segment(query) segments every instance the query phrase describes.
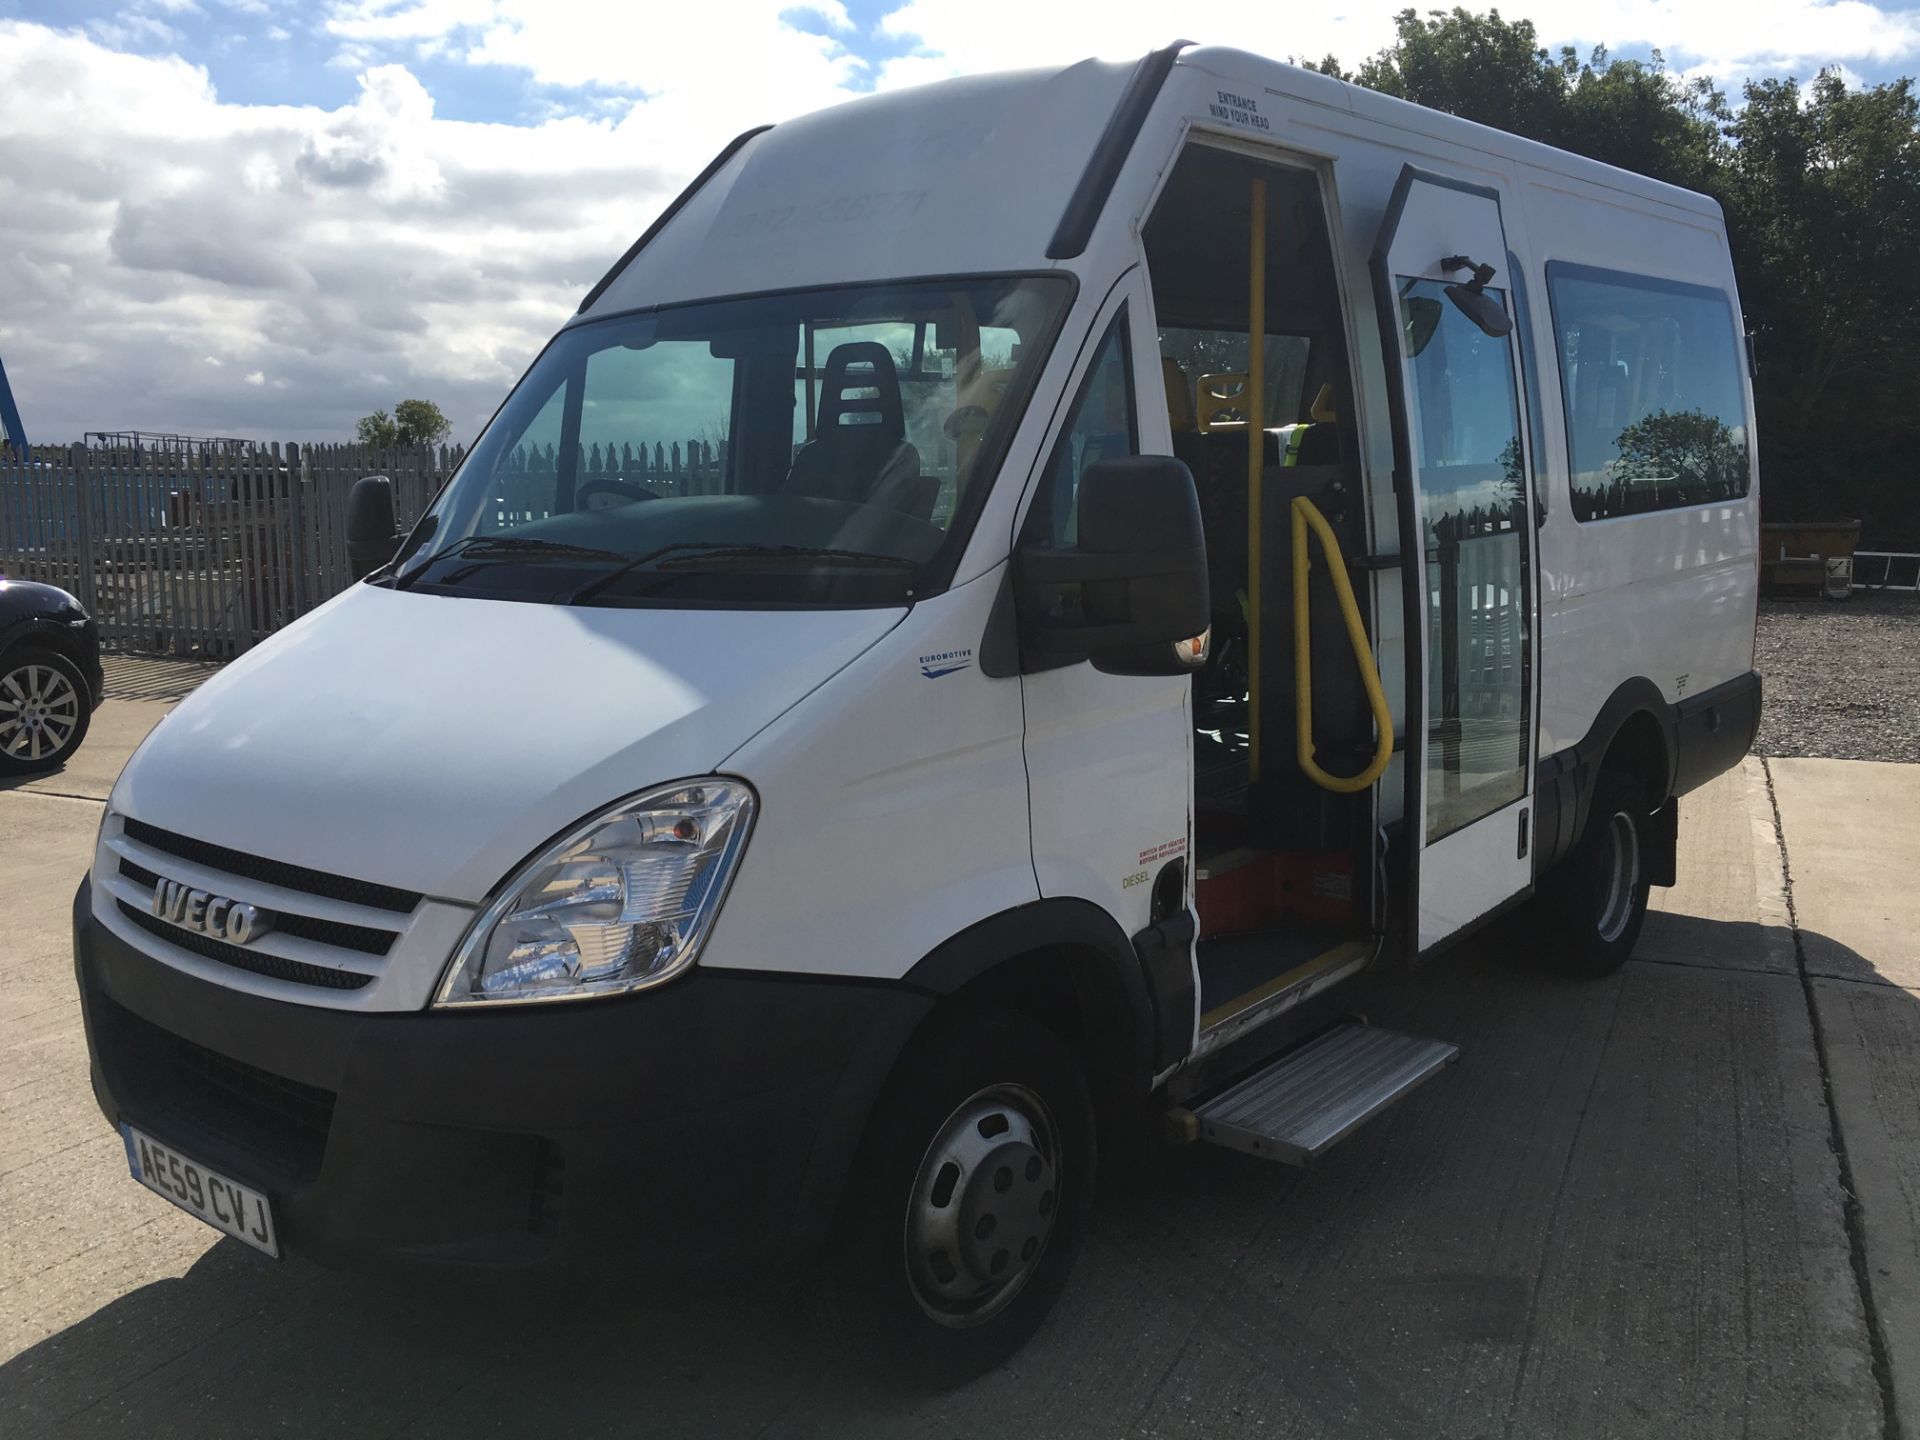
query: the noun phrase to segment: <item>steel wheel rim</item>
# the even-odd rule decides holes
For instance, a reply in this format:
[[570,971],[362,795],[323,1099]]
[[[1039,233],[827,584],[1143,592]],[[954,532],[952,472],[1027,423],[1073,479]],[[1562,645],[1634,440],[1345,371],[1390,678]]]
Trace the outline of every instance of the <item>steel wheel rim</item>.
[[64,672],[53,666],[29,663],[0,675],[0,753],[17,760],[42,760],[58,755],[71,741],[80,723],[79,693]]
[[904,1231],[907,1280],[916,1301],[932,1321],[950,1328],[972,1328],[999,1314],[1024,1289],[1041,1262],[1059,1215],[1061,1164],[1057,1127],[1043,1099],[1025,1086],[1005,1084],[980,1089],[949,1114],[923,1156],[910,1192]]
[[1632,816],[1624,812],[1617,812],[1610,817],[1607,835],[1608,868],[1607,887],[1600,912],[1598,927],[1601,939],[1609,944],[1617,941],[1624,932],[1632,915],[1640,865],[1638,831]]

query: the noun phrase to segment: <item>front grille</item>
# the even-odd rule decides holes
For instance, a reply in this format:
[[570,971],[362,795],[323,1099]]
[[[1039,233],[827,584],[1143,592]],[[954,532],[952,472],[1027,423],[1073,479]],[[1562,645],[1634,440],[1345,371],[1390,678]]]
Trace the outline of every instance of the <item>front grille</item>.
[[271,1169],[299,1180],[318,1174],[334,1112],[335,1093],[263,1070],[202,1046],[154,1025],[97,993],[90,998],[101,1055],[115,1077],[115,1087],[134,1124],[152,1126],[162,1140],[178,1136],[184,1147],[206,1136],[245,1155],[250,1165],[264,1158]]
[[[322,919],[275,909],[273,927],[277,932],[327,945],[379,956],[386,955],[397,937],[395,932]],[[123,856],[119,861],[119,873],[137,883],[153,889],[162,877]]]
[[118,909],[128,920],[150,933],[194,954],[248,972],[303,985],[343,990],[363,988],[373,979],[369,975],[312,964],[234,946],[170,924],[117,898]]
[[126,817],[122,820],[125,835],[141,844],[211,868],[289,889],[377,909],[411,914],[423,898],[420,894],[261,857],[184,836]]

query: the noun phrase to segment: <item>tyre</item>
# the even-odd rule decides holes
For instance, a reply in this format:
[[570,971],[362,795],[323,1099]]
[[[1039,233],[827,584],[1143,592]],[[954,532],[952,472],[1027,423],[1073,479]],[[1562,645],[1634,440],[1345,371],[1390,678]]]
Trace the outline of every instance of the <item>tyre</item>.
[[24,646],[0,656],[0,774],[18,775],[46,771],[59,767],[77,750],[88,731],[92,707],[88,687],[79,669],[68,658],[46,649]]
[[1547,951],[1547,964],[1569,977],[1596,978],[1615,972],[1630,956],[1645,919],[1650,888],[1645,861],[1647,833],[1651,809],[1641,786],[1625,776],[1603,771],[1598,782],[1585,829],[1575,847],[1545,881],[1541,890],[1544,915],[1557,943]]
[[1018,1012],[984,1011],[936,1019],[904,1057],[869,1125],[834,1257],[841,1321],[915,1383],[955,1383],[990,1368],[1013,1353],[1037,1330],[1064,1287],[1085,1234],[1096,1165],[1095,1123],[1086,1080],[1074,1055],[1052,1032]]

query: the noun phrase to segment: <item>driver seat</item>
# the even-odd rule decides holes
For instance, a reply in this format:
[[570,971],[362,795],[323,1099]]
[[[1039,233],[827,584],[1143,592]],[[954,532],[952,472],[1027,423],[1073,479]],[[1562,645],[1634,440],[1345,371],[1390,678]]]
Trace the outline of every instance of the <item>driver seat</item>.
[[814,438],[795,454],[783,491],[793,495],[886,506],[924,520],[929,518],[938,495],[938,477],[921,474],[919,453],[905,438],[904,414],[898,375],[891,352],[877,341],[852,341],[835,346],[825,362]]

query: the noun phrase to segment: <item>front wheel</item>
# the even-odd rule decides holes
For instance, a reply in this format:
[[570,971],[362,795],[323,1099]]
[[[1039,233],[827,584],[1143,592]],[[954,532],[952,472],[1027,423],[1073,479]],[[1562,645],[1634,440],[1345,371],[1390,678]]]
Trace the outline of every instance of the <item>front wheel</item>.
[[78,749],[90,725],[91,701],[88,687],[78,667],[61,654],[34,647],[21,647],[0,657],[0,774],[26,774],[56,769]]
[[1651,810],[1639,785],[1621,774],[1601,773],[1586,826],[1579,842],[1542,884],[1543,908],[1557,943],[1547,952],[1548,965],[1566,975],[1593,979],[1616,971],[1630,956],[1646,916],[1650,885],[1645,863],[1646,839]]
[[1073,1054],[1052,1032],[1018,1012],[966,1012],[934,1021],[902,1062],[871,1122],[836,1260],[852,1287],[853,1321],[927,1380],[955,1380],[979,1373],[1011,1355],[1037,1330],[1066,1283],[1086,1228],[1095,1171],[1095,1125],[1086,1080]]

